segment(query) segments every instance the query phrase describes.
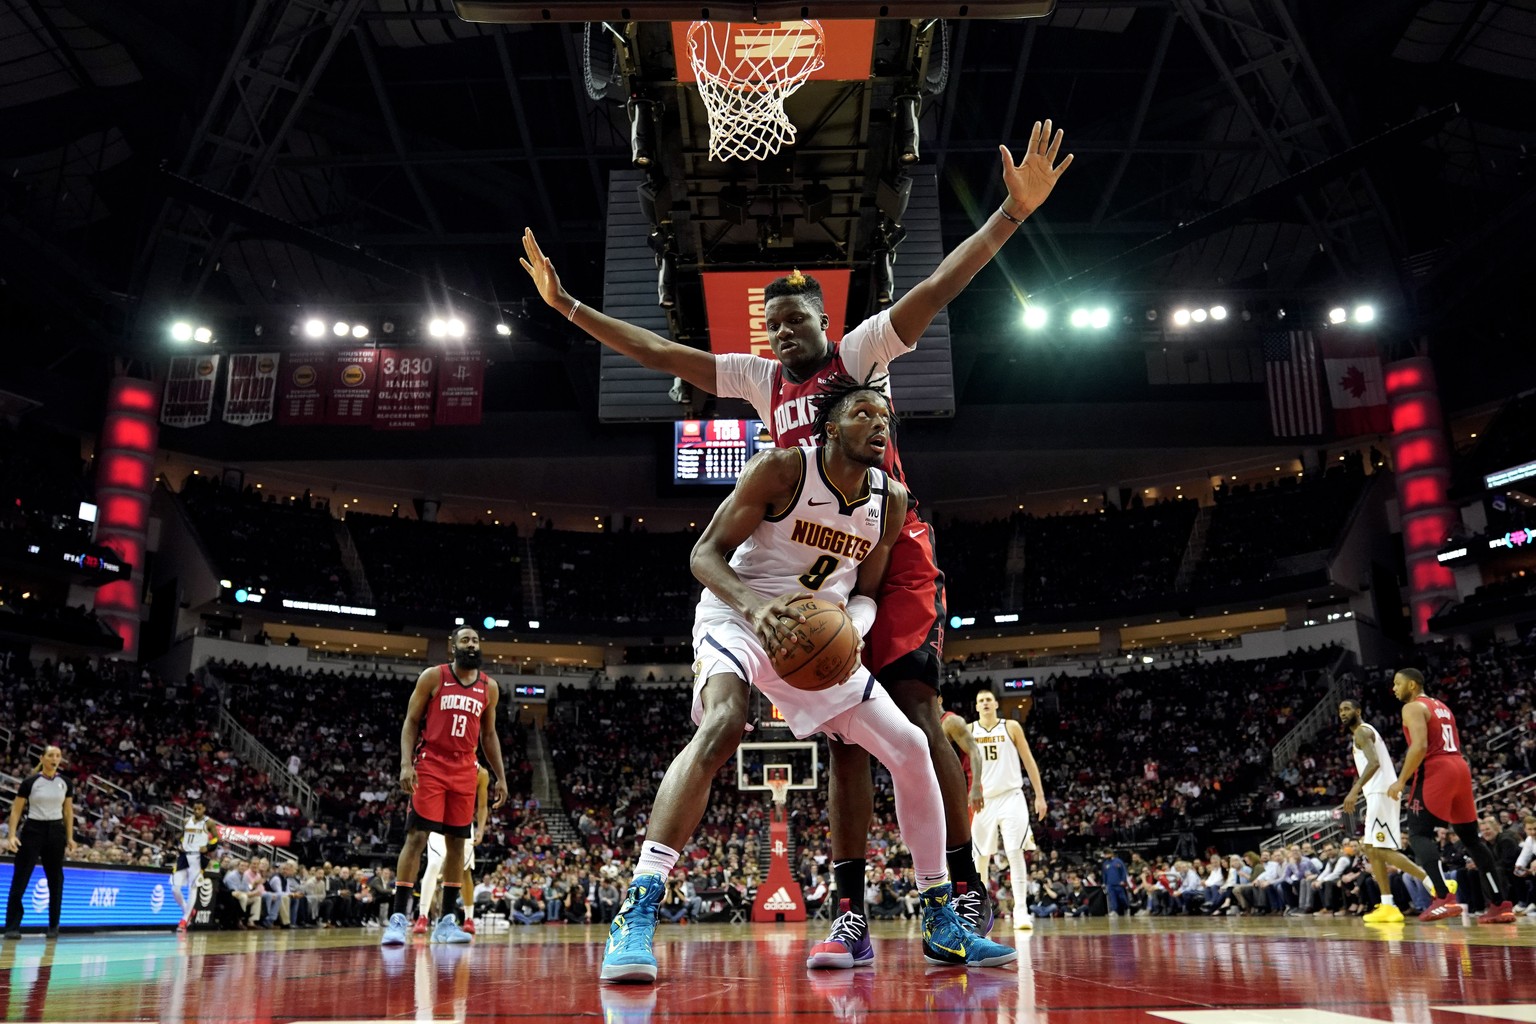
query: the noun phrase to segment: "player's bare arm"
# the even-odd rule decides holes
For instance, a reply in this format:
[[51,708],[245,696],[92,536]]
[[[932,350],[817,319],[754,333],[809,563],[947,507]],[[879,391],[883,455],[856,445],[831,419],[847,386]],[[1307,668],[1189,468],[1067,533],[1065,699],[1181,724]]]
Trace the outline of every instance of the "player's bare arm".
[[525,228],[523,243],[525,254],[519,262],[532,279],[542,299],[602,344],[648,368],[671,374],[710,394],[716,394],[715,358],[713,354],[675,342],[655,333],[608,316],[578,301],[563,289],[551,260],[544,254],[531,230]]
[[499,700],[499,683],[493,678],[486,675],[487,695],[487,706],[481,718],[481,731],[480,740],[494,775],[492,791],[492,807],[501,808],[508,796],[508,792],[502,751],[496,726],[496,713]]
[[1398,780],[1388,789],[1388,795],[1393,799],[1399,798],[1407,782],[1419,768],[1427,751],[1428,712],[1424,706],[1415,700],[1404,704],[1402,710],[1402,721],[1409,734],[1409,745]]
[[479,845],[483,842],[487,829],[489,809],[488,793],[490,781],[490,772],[482,766],[477,769],[476,805],[476,822],[473,840],[473,845]]
[[903,484],[887,477],[887,484],[890,493],[880,540],[860,564],[855,585],[854,593],[872,598],[877,594],[887,572],[891,551],[904,528],[909,502],[909,493]]
[[799,599],[811,596],[808,591],[798,591],[765,600],[745,585],[728,563],[729,554],[749,537],[770,512],[783,509],[792,501],[802,470],[802,455],[795,449],[779,449],[758,454],[749,463],[733,491],[715,513],[693,549],[689,565],[696,579],[749,621],[765,650],[772,651],[782,647],[805,617],[789,611],[789,605]]
[[414,794],[417,783],[417,775],[413,760],[419,736],[420,724],[431,699],[438,688],[440,676],[438,667],[434,666],[425,670],[420,674],[410,699],[401,732],[401,759],[400,782],[402,791],[408,795]]
[[[965,721],[957,716],[943,716],[940,720],[946,738],[961,749],[962,753],[969,759],[969,763],[974,766],[980,765],[982,756],[979,746]],[[981,810],[985,805],[984,793],[982,789],[980,770],[973,770],[968,797],[969,808],[973,813]]]
[[1021,762],[1032,785],[1034,793],[1033,807],[1037,817],[1043,818],[1048,810],[1041,775],[1021,725],[1016,721],[1009,719],[1005,723],[1005,728],[1017,749]]
[[1353,813],[1359,796],[1364,786],[1379,770],[1379,760],[1376,753],[1370,726],[1363,724],[1352,733],[1354,746],[1361,751],[1367,762],[1367,768],[1356,780],[1343,802],[1342,808],[1345,813]]
[[1000,211],[991,215],[983,226],[945,257],[933,274],[903,295],[891,308],[890,320],[898,336],[909,346],[915,344],[940,310],[950,303],[994,256],[1021,223],[1043,204],[1074,157],[1069,153],[1058,165],[1057,160],[1065,132],[1058,130],[1053,133],[1051,120],[1035,123],[1023,159],[1016,164],[1007,146],[999,146],[1003,178],[1008,194]]

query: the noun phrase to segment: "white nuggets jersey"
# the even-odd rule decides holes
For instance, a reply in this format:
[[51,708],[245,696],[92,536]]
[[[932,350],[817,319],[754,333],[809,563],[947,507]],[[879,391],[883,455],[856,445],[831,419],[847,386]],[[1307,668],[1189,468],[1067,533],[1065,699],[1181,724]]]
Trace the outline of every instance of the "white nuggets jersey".
[[[846,601],[855,584],[861,563],[877,546],[883,533],[890,490],[886,473],[873,467],[867,471],[865,491],[849,500],[826,479],[818,448],[796,448],[801,473],[794,495],[784,510],[768,516],[734,552],[729,563],[750,590],[767,599],[803,590],[830,601]],[[702,686],[713,673],[727,672],[739,675],[772,701],[797,739],[812,736],[838,715],[864,701],[883,696],[883,690],[861,665],[846,682],[817,691],[798,690],[778,677],[760,641],[745,618],[706,588],[699,602],[694,625],[695,678],[693,721],[702,722]]]
[[[1375,774],[1364,786],[1362,792],[1368,796],[1379,793],[1384,793],[1398,780],[1391,756],[1383,739],[1378,731],[1369,725],[1361,725],[1369,734],[1374,747],[1379,766]],[[1351,747],[1358,778],[1364,775],[1369,763],[1363,750],[1352,743]]]
[[200,819],[194,819],[189,816],[184,827],[181,848],[184,853],[200,853],[208,846],[211,827],[211,823],[206,816]]
[[[856,582],[860,565],[881,539],[889,494],[886,474],[880,469],[869,468],[867,494],[848,499],[826,477],[820,448],[796,448],[801,463],[800,479],[793,498],[782,512],[769,515],[734,552],[729,563],[741,580],[758,595],[767,599],[802,589],[832,601],[847,600]],[[731,607],[706,588],[701,598],[700,613],[731,612]]]
[[1022,791],[1023,780],[1020,756],[1016,747],[1006,728],[1007,721],[1000,719],[993,728],[987,729],[979,721],[969,724],[970,731],[978,746],[980,753],[980,769],[984,799],[989,801],[1015,791]]

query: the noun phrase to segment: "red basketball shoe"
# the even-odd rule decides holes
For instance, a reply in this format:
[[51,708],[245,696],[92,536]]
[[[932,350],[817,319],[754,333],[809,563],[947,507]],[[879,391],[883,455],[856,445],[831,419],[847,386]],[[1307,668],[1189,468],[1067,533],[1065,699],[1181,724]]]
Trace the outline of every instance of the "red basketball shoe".
[[1490,905],[1486,911],[1477,918],[1477,924],[1511,924],[1516,922],[1516,917],[1513,911],[1513,904],[1509,900],[1499,903]]
[[1429,907],[1419,915],[1419,921],[1430,922],[1461,915],[1464,909],[1456,900],[1455,896],[1451,894],[1433,899]]
[[473,920],[466,918],[462,924],[461,929],[468,934],[472,935],[476,934],[475,924]]
[[425,915],[418,917],[412,927],[412,934],[417,935],[423,935],[428,933],[430,927],[430,923]]

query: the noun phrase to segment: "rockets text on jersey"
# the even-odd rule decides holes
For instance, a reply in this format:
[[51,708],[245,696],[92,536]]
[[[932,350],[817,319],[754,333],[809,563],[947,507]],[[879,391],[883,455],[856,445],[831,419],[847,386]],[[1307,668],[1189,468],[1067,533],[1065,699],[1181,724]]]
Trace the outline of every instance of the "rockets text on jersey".
[[450,664],[439,667],[440,682],[428,704],[417,757],[451,763],[473,762],[480,738],[481,719],[488,704],[488,676],[477,670],[473,683],[466,685],[458,680]]

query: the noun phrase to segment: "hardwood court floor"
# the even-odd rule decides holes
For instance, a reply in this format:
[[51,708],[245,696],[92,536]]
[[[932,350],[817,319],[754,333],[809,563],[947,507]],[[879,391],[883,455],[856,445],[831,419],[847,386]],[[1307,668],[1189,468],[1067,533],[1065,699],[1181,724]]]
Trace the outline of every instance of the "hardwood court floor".
[[874,1024],[911,1021],[1064,1024],[1346,1024],[1363,1021],[1477,1024],[1479,1020],[1536,1021],[1536,917],[1509,926],[1483,927],[1459,923],[1370,928],[1353,919],[1155,919],[1048,921],[1031,933],[1000,933],[1003,942],[1016,935],[1021,957],[1016,967],[968,971],[928,966],[922,960],[913,924],[877,923],[877,964],[851,972],[807,972],[803,952],[826,926],[662,926],[657,935],[661,975],[655,986],[604,986],[595,982],[605,928],[540,926],[481,936],[471,947],[428,946],[418,939],[405,948],[380,949],[377,930],[172,934],[122,933],[22,939],[0,945],[0,1008],[9,1022],[254,1022],[513,1021],[526,1024],[587,1018],[611,1024],[722,1024],[726,1021]]

